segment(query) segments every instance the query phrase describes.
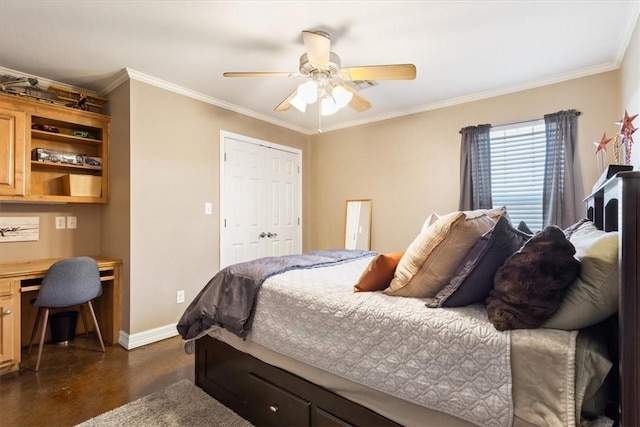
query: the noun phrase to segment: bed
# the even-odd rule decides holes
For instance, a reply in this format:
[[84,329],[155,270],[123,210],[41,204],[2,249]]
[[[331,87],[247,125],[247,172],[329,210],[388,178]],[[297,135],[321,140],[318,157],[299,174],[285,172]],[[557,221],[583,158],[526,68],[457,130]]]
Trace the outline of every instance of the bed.
[[[234,275],[240,282],[217,288],[214,308],[200,304],[211,288],[209,283],[190,305],[177,326],[189,350],[196,353],[196,385],[256,425],[485,425],[489,426],[578,425],[583,416],[611,419],[630,426],[639,424],[637,355],[640,348],[638,333],[638,203],[640,188],[640,172],[625,172],[607,181],[586,199],[588,225],[616,235],[619,302],[617,313],[587,328],[566,331],[550,327],[498,330],[486,305],[477,303],[454,307],[438,306],[437,298],[391,297],[383,292],[352,292],[353,285],[378,255],[362,251],[349,251],[348,259],[326,260],[324,251],[316,255],[321,260],[300,266],[300,260],[274,268],[271,260],[258,266],[260,281],[248,282],[245,274]],[[211,313],[243,297],[245,302],[226,311],[223,319]]]

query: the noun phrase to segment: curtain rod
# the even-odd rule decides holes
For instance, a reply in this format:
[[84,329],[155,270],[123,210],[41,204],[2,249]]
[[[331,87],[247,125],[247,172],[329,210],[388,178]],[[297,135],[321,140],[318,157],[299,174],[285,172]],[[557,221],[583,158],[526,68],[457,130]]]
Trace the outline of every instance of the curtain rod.
[[[481,126],[486,126],[488,125],[493,128],[495,127],[512,126],[516,126],[520,124],[536,121],[544,120],[544,116],[541,118],[524,120],[516,122],[507,123],[498,125],[487,124],[483,124],[466,126],[459,130],[461,134],[463,129]],[[580,111],[574,110],[561,110],[555,113],[549,113],[551,114],[555,114],[563,112],[574,112],[578,116],[582,114]]]
[[[542,117],[537,119],[533,119],[525,120],[509,123],[502,124],[498,125],[492,125],[492,127],[496,127],[507,126],[516,125],[539,120],[544,120],[544,116]],[[578,116],[582,114],[580,111],[574,110],[562,110],[558,112],[567,111],[575,111],[575,114]]]

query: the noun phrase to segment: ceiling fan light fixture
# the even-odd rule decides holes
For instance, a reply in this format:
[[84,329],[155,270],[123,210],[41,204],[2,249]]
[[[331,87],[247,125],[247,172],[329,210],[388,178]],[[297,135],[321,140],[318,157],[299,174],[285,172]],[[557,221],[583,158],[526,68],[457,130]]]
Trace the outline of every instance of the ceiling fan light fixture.
[[353,93],[347,90],[340,86],[336,86],[331,90],[331,95],[337,106],[339,110],[340,109],[348,105],[351,101],[353,97]]
[[332,115],[338,111],[340,107],[339,107],[331,96],[326,96],[321,99],[321,114],[324,116]]
[[312,80],[298,86],[297,95],[308,104],[311,104],[317,101],[318,97],[318,87],[315,81]]
[[296,96],[289,100],[289,103],[298,110],[303,113],[306,111],[306,106],[307,104],[305,100],[301,97],[299,93],[297,93]]

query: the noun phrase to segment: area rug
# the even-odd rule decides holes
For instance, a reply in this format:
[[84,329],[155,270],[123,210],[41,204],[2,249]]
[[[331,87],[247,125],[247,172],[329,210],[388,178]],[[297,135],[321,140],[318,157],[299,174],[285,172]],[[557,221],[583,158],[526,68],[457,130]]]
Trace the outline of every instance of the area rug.
[[252,425],[203,391],[191,382],[185,379],[152,394],[105,413],[78,425],[80,427],[117,426],[187,426],[191,427],[204,426],[229,427],[251,427]]

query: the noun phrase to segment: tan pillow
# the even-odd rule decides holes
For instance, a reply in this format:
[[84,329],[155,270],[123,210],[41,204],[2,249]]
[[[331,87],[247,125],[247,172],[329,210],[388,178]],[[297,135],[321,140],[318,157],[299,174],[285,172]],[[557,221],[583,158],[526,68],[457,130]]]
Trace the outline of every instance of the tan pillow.
[[379,291],[387,288],[393,278],[397,265],[405,251],[395,252],[396,253],[381,254],[377,255],[370,263],[366,270],[362,274],[354,288],[354,292]]
[[447,284],[453,275],[457,266],[477,240],[486,232],[493,228],[498,218],[506,212],[502,209],[494,210],[460,211],[442,216],[432,225],[423,230],[410,245],[397,266],[394,277],[388,289],[384,290],[385,294],[394,296],[433,297]]

